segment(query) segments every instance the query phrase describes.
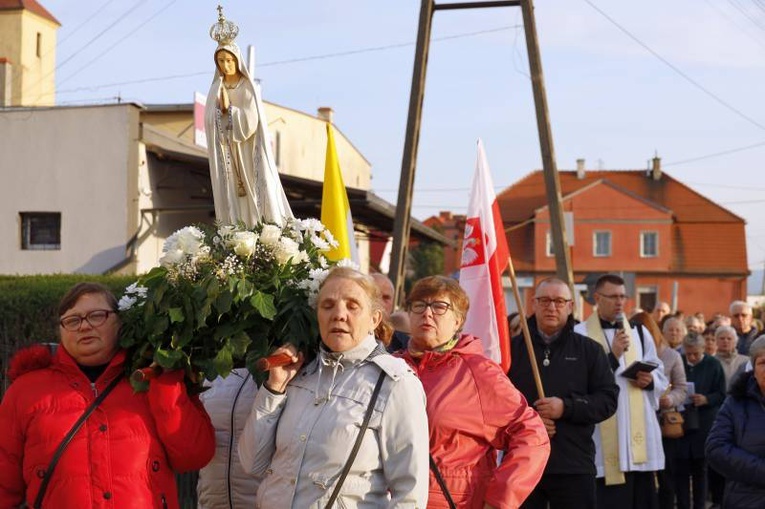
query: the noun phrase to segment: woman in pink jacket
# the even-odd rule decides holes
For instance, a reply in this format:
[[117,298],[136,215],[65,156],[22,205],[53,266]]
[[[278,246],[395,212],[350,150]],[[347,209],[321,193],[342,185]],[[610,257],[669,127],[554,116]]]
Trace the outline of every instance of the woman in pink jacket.
[[[478,338],[460,333],[469,306],[468,297],[455,280],[440,276],[433,276],[418,281],[410,292],[407,303],[411,322],[411,338],[407,351],[402,354],[418,375],[426,392],[432,464],[428,508],[449,508],[449,496],[456,507],[468,509],[517,509],[541,479],[550,451],[549,440],[542,421],[496,363],[484,356],[481,342]],[[497,451],[504,451],[502,462],[497,467]]]

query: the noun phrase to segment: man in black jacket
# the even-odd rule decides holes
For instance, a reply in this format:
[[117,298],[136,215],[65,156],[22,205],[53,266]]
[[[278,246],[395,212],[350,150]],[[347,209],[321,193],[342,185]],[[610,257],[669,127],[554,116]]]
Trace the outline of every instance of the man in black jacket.
[[508,374],[513,383],[536,408],[544,422],[551,440],[551,454],[542,479],[521,508],[528,509],[561,508],[571,509],[595,507],[595,447],[592,437],[595,425],[613,415],[617,407],[618,388],[603,348],[593,340],[573,331],[574,321],[571,315],[573,307],[570,290],[566,283],[556,278],[548,278],[538,284],[533,303],[534,316],[529,319],[528,325],[545,396],[540,399],[535,385],[527,348],[522,334],[513,338],[511,344],[511,368]]

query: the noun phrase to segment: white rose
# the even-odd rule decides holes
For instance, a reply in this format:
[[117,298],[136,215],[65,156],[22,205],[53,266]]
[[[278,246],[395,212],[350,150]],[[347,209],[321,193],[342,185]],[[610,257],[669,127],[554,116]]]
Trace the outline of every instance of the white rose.
[[293,240],[287,237],[282,237],[279,241],[274,253],[278,263],[283,264],[287,263],[292,257],[295,264],[295,258],[300,254],[299,244]]
[[168,251],[160,258],[159,263],[164,267],[168,268],[177,265],[185,260],[185,254],[182,250],[178,249],[174,249],[169,251]]
[[236,254],[243,258],[248,258],[254,254],[258,240],[258,236],[256,233],[249,231],[241,231],[233,234],[230,244]]
[[202,231],[195,227],[191,226],[192,227],[186,227],[176,232],[177,238],[177,247],[187,254],[195,255],[199,252],[203,245],[204,239],[204,235]]
[[268,224],[264,225],[260,235],[260,242],[269,247],[275,248],[281,236],[281,229],[277,226]]

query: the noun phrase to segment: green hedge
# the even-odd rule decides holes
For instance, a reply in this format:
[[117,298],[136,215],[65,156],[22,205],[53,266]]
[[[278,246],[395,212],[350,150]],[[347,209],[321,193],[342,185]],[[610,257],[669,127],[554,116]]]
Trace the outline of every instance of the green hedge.
[[23,276],[0,276],[0,369],[0,397],[6,388],[5,373],[8,365],[8,361],[14,352],[25,345],[38,342],[56,342],[58,338],[57,309],[58,303],[65,293],[76,283],[89,281],[102,283],[112,290],[117,299],[123,294],[124,288],[136,280],[136,276],[99,276],[80,274],[57,274],[55,275]]

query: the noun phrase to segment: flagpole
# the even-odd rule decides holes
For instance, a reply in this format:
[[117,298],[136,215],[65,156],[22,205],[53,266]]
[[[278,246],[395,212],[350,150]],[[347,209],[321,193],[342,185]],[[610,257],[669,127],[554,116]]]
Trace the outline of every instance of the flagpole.
[[510,278],[517,307],[525,343],[527,350],[538,395],[540,399],[545,397],[538,366],[536,359],[524,310],[526,308],[521,301],[520,294],[518,288],[517,281],[511,256],[508,256],[508,269]]

